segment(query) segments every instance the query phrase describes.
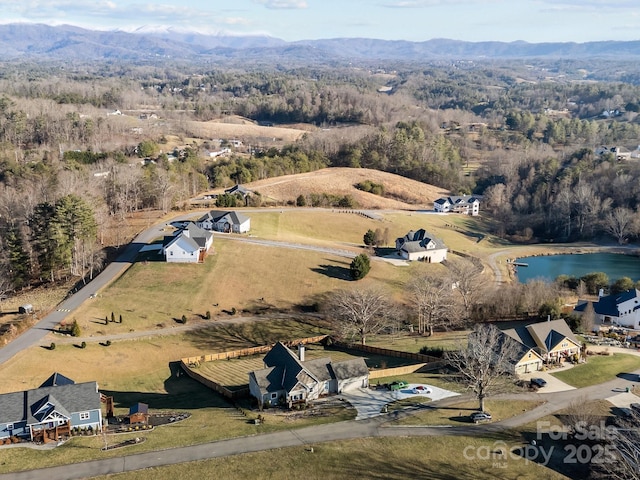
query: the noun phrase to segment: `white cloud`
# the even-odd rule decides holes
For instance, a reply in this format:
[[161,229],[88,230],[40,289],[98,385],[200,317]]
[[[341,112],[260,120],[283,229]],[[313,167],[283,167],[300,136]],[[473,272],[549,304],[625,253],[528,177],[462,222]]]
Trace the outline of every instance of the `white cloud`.
[[254,0],[255,2],[263,5],[267,8],[272,9],[304,9],[308,7],[306,0]]

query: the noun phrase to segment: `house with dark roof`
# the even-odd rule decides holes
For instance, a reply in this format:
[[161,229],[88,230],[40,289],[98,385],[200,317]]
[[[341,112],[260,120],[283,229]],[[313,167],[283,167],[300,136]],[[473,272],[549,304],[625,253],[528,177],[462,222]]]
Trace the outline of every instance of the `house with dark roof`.
[[396,249],[399,255],[403,258],[410,261],[417,260],[426,261],[430,263],[439,263],[447,259],[447,248],[441,240],[428,234],[423,228],[415,231],[411,230],[403,237],[396,239]]
[[604,324],[618,325],[626,328],[635,329],[640,329],[640,291],[637,289],[632,289],[624,292],[605,296],[600,296],[597,302],[592,302],[581,300],[574,309],[574,313],[583,314],[588,304],[591,303],[597,320]]
[[202,263],[213,242],[213,233],[205,230],[199,227],[193,222],[188,222],[184,227],[176,231],[173,236],[168,236],[164,238],[162,250],[167,262],[188,263]]
[[461,196],[457,196],[441,197],[434,202],[434,211],[441,213],[448,213],[448,212],[465,214],[475,216],[479,214],[480,196],[463,195]]
[[363,358],[333,363],[329,357],[310,360],[305,360],[305,345],[299,345],[297,354],[279,341],[267,354],[264,358],[265,369],[256,370],[249,373],[249,386],[250,394],[257,399],[260,406],[283,402],[288,405],[295,403],[301,403],[316,399],[321,396],[349,391],[355,389],[368,387],[369,371]]
[[559,362],[580,352],[580,344],[564,319],[550,321],[540,322],[514,328],[502,330],[502,334],[518,343],[518,360],[514,365],[515,374],[525,373],[541,369],[543,362]]
[[76,384],[73,380],[55,372],[39,388],[18,392],[0,394],[0,439],[15,437],[44,441],[57,440],[60,435],[69,433],[71,428],[101,430],[102,425],[101,400],[97,382],[88,382]]
[[235,195],[239,195],[243,198],[245,199],[251,195],[254,192],[250,190],[241,185],[237,184],[230,188],[225,190],[224,193],[226,194]]
[[250,218],[244,214],[234,211],[221,211],[211,210],[205,214],[196,221],[196,224],[201,228],[208,231],[215,231],[229,233],[247,233],[250,229]]

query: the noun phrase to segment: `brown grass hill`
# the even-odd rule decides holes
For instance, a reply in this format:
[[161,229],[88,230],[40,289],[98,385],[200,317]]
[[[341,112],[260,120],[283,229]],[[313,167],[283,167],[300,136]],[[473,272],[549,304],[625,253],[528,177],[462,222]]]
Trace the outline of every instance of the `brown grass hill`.
[[[389,173],[371,169],[337,167],[322,169],[317,171],[271,178],[249,183],[244,185],[248,189],[257,191],[266,199],[274,200],[280,203],[295,202],[299,195],[321,194],[325,193],[340,196],[351,195],[357,204],[358,208],[373,209],[432,209],[434,200],[450,193],[445,189]],[[384,186],[384,197],[356,189],[356,185],[367,180]],[[213,193],[221,193],[221,189]]]

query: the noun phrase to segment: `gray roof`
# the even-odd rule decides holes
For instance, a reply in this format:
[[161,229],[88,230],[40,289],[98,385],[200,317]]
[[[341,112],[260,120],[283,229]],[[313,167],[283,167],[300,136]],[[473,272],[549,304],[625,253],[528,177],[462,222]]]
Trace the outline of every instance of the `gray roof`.
[[249,220],[249,217],[243,214],[236,211],[222,211],[212,210],[201,217],[197,222],[202,222],[208,220],[212,221],[216,223],[226,220],[228,222],[232,224],[239,225]]
[[39,387],[59,386],[63,385],[74,384],[75,382],[71,379],[57,372],[55,372],[46,380]]
[[[551,350],[566,338],[580,345],[574,334],[571,331],[564,319],[540,322],[531,324],[526,326],[503,330],[503,333],[524,345],[530,349],[535,349],[540,352],[544,353]],[[543,345],[539,345],[534,338],[533,333],[543,342]]]
[[426,247],[432,240],[435,245],[435,249],[445,249],[447,248],[442,240],[430,235],[425,229],[419,229],[415,231],[411,230],[403,237],[398,238],[396,242],[400,245],[400,249],[409,252],[417,252],[426,250]]
[[262,393],[267,393],[285,390],[289,392],[299,384],[305,384],[317,382],[328,381],[334,378],[341,380],[356,377],[366,376],[369,372],[364,359],[360,358],[334,363],[327,357],[301,362],[293,351],[278,341],[265,357],[264,362],[268,368],[248,373],[259,387]]
[[73,383],[56,386],[50,386],[19,392],[0,394],[0,423],[15,423],[23,421],[29,423],[38,423],[42,421],[33,415],[48,402],[52,404],[57,411],[66,416],[70,416],[70,413],[101,409],[99,388],[96,382],[86,382],[78,384]]
[[252,193],[252,191],[247,189],[243,186],[238,184],[230,188],[225,190],[224,192],[228,194],[232,194],[239,193],[245,196]]
[[476,201],[480,201],[482,197],[475,195],[463,195],[459,196],[442,197],[436,200],[434,203],[443,204],[447,202],[453,205],[467,204],[471,204]]
[[366,376],[370,373],[364,359],[365,358],[355,358],[357,359],[348,360],[331,364],[331,367],[334,373],[336,379],[341,380],[358,377]]

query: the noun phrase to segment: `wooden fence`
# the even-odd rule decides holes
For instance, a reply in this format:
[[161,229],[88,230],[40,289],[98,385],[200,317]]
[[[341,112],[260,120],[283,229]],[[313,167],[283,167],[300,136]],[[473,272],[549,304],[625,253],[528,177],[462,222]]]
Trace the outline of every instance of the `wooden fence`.
[[393,357],[400,358],[404,358],[424,363],[441,362],[440,358],[418,353],[407,352],[364,345],[353,343],[347,343],[336,341],[331,344],[339,348],[359,351]]
[[216,382],[203,376],[190,367],[194,364],[185,363],[185,359],[181,359],[181,364],[183,369],[188,376],[225,397],[233,400],[246,397],[249,395],[249,387],[236,390],[231,390]]
[[[236,358],[265,353],[269,352],[274,345],[265,345],[263,346],[253,347],[230,351],[192,357],[186,357],[181,359],[181,363],[188,365],[197,365],[205,362],[221,360],[226,360],[230,358]],[[303,338],[285,342],[281,342],[290,347],[301,344],[319,343],[325,339],[329,335],[319,335],[319,336]]]

